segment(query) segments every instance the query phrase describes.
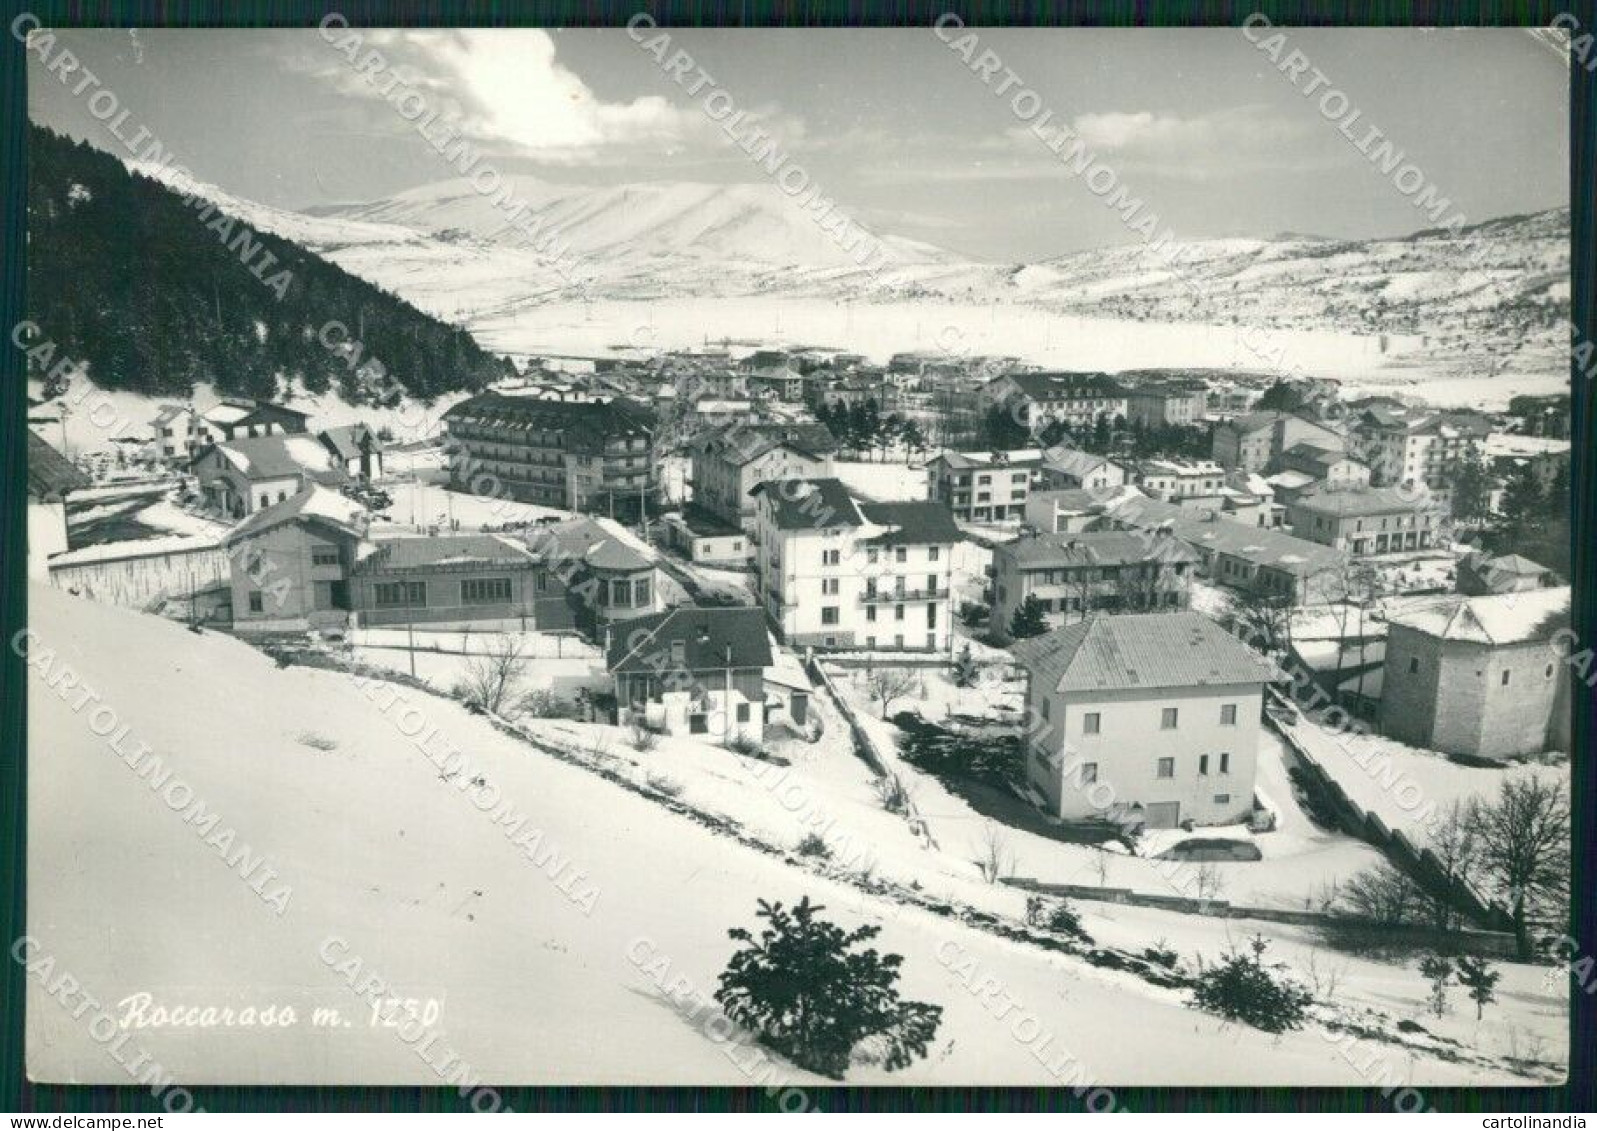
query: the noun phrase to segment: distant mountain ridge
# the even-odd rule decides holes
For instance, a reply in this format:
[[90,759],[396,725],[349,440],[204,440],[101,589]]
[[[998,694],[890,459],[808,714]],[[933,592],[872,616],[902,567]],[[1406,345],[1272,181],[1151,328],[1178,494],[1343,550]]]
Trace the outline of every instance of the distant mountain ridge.
[[[478,388],[511,372],[510,365],[483,350],[469,332],[429,316],[394,294],[322,258],[315,250],[321,222],[199,191],[201,207],[194,207],[170,186],[135,174],[110,154],[36,126],[30,128],[28,199],[28,315],[60,353],[84,364],[96,385],[154,395],[186,396],[197,383],[224,392],[272,398],[290,387],[318,394],[332,390],[351,403],[392,396],[362,380],[347,354],[326,342],[359,337],[365,359],[378,359],[399,384],[420,400],[455,390]],[[425,242],[402,231],[370,230],[365,237]],[[339,335],[321,333],[331,321],[343,324]],[[270,261],[270,276],[255,267]]]
[[[773,184],[650,183],[602,188],[551,184],[530,178],[511,178],[513,189],[569,247],[586,275],[588,296],[634,299],[663,295],[795,294],[862,302],[922,298],[1032,304],[1058,311],[1105,317],[1426,335],[1440,342],[1469,331],[1489,338],[1542,333],[1568,316],[1569,210],[1564,208],[1492,219],[1458,233],[1424,228],[1403,236],[1363,240],[1306,235],[1173,241],[1160,256],[1139,242],[1092,249],[1033,263],[993,264],[971,261],[945,249],[863,229],[885,252],[862,268],[807,211]],[[551,298],[557,282],[518,245],[503,214],[462,180],[415,188],[383,201],[318,209],[320,222],[351,227],[308,234],[348,268],[464,321]],[[1470,263],[1475,242],[1484,239],[1488,253]],[[482,295],[480,306],[460,295]],[[415,244],[418,233],[433,247]]]
[[[985,264],[941,248],[861,226],[767,183],[652,182],[600,187],[552,183],[525,175],[505,179],[539,232],[551,233],[563,265],[530,246],[505,209],[461,179],[423,185],[378,201],[323,206],[299,212],[266,206],[150,169],[175,187],[204,196],[258,228],[294,242],[443,321],[503,341],[523,311],[583,306],[595,301],[805,299],[830,307],[922,302],[1038,308],[1057,315],[1140,323],[1191,324],[1364,335],[1371,340],[1403,337],[1401,365],[1486,373],[1503,359],[1548,372],[1567,351],[1562,329],[1569,310],[1569,210],[1565,208],[1491,219],[1461,233],[1423,229],[1401,236],[1363,240],[1304,235],[1171,241],[1160,255],[1134,241],[1029,263]],[[706,321],[703,332],[747,335],[748,327]],[[882,250],[861,263],[858,248],[867,244]]]

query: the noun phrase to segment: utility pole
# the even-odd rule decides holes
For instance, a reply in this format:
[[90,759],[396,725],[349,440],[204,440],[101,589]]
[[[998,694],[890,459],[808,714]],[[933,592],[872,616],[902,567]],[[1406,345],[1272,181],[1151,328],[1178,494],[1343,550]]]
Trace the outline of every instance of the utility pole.
[[406,622],[407,632],[407,652],[409,659],[409,671],[412,678],[416,678],[415,649],[413,632],[414,614],[409,604],[408,582],[400,582],[406,586],[407,616]]

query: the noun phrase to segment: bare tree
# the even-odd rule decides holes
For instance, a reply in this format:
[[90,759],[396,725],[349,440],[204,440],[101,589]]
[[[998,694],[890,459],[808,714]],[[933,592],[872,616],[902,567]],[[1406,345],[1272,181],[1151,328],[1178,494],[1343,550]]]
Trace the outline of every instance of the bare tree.
[[865,682],[872,698],[881,704],[881,717],[885,719],[892,702],[907,696],[919,688],[919,681],[915,672],[909,669],[892,667],[874,667],[866,672]]
[[463,672],[455,686],[455,694],[469,705],[489,713],[499,712],[511,690],[523,676],[527,663],[524,637],[507,634],[497,634],[489,641],[486,652],[472,656],[466,661]]
[[984,827],[982,839],[978,847],[979,853],[976,863],[984,879],[991,885],[1013,875],[1017,864],[1016,856],[1011,849],[1007,835],[994,822],[988,822]]
[[1284,595],[1270,591],[1257,576],[1245,586],[1228,593],[1228,607],[1226,618],[1232,627],[1241,630],[1245,638],[1255,646],[1268,653],[1277,653],[1289,642],[1292,610],[1290,599]]
[[1174,574],[1169,564],[1157,561],[1147,561],[1142,563],[1121,567],[1117,580],[1116,594],[1124,608],[1130,611],[1149,612],[1177,612],[1178,606],[1166,603],[1166,595],[1179,590],[1173,583]]
[[1225,877],[1216,864],[1210,860],[1200,863],[1194,874],[1194,884],[1197,899],[1204,902],[1218,899],[1224,890]]
[[1440,814],[1432,826],[1428,848],[1436,859],[1447,882],[1448,892],[1431,900],[1435,925],[1445,931],[1461,926],[1462,915],[1453,900],[1448,896],[1453,888],[1469,884],[1480,867],[1480,837],[1476,821],[1467,805],[1455,800],[1447,810]]
[[1094,869],[1100,887],[1107,887],[1108,879],[1110,872],[1109,853],[1099,845],[1094,855]]
[[1378,572],[1364,560],[1349,557],[1325,573],[1327,594],[1333,599],[1338,628],[1337,669],[1338,678],[1343,667],[1350,627],[1359,644],[1356,657],[1357,677],[1356,692],[1363,699],[1366,662],[1364,634],[1367,609],[1380,595],[1382,586]]
[[1346,907],[1355,914],[1385,925],[1400,926],[1420,921],[1429,910],[1429,901],[1425,892],[1405,873],[1385,861],[1358,873],[1343,885],[1342,899]]
[[1532,775],[1503,781],[1496,802],[1478,807],[1475,822],[1479,828],[1481,871],[1509,901],[1519,959],[1523,961],[1533,956],[1528,917],[1534,907],[1561,921],[1568,894],[1570,855],[1570,803],[1565,787]]

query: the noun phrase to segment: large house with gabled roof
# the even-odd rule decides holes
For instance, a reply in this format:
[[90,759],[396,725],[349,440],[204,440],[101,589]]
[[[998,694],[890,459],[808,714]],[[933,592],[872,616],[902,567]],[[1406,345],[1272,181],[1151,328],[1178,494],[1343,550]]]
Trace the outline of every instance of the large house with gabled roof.
[[690,445],[692,460],[690,480],[694,506],[734,528],[751,529],[754,521],[753,487],[769,480],[829,477],[838,442],[827,427],[819,422],[765,423],[751,424],[736,422],[696,437]]
[[1266,660],[1199,612],[1100,615],[1013,646],[1012,655],[1028,672],[1027,717],[1035,721],[1028,735],[1026,779],[1042,809],[1056,817],[1072,821],[1101,820],[1127,826],[1166,828],[1182,824],[1219,825],[1247,822],[1252,811],[1263,686],[1272,673]]
[[316,437],[301,433],[276,433],[268,435],[219,441],[199,452],[190,465],[208,502],[220,514],[236,517],[248,515],[297,495],[310,484],[339,488],[350,481],[342,465]]
[[608,630],[605,661],[614,681],[619,724],[636,724],[667,734],[698,736],[728,744],[741,740],[758,743],[763,739],[766,720],[765,676],[774,659],[763,614],[753,607],[679,607]]

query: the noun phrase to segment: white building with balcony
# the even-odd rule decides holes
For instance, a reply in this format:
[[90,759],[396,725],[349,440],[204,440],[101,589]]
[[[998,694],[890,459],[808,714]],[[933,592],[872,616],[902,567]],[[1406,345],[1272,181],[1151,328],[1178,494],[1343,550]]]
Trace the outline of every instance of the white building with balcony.
[[929,502],[868,503],[857,499],[835,478],[770,481],[756,487],[756,593],[771,626],[784,643],[822,648],[944,652],[951,647],[953,549],[961,536],[945,506]]

